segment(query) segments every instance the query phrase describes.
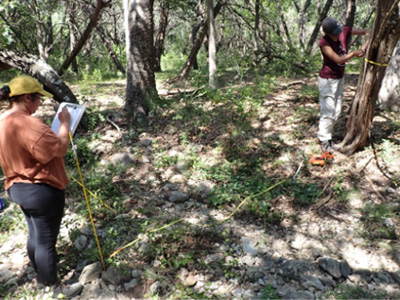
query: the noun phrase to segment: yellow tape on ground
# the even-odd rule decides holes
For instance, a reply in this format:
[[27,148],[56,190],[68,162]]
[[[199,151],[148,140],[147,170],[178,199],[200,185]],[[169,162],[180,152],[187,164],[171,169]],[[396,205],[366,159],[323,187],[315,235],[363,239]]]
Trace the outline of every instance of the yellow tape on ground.
[[[92,192],[90,190],[86,189],[89,194],[98,200],[107,208],[112,212],[115,214],[117,214],[117,212],[113,210],[113,209],[97,196]],[[70,174],[71,179],[72,179],[82,187],[84,186],[75,178],[71,175]]]
[[93,228],[96,241],[99,252],[100,257],[103,267],[104,270],[107,270],[106,269],[102,253],[99,241],[94,222],[87,195],[86,190],[84,184],[83,178],[80,167],[76,151],[75,150],[72,138],[72,134],[70,132],[69,135],[73,149],[76,162],[81,181],[81,186],[82,186],[87,205],[90,218],[91,222]]
[[[117,254],[121,251],[133,245],[142,239],[145,235],[149,233],[156,232],[169,227],[175,224],[183,221],[185,219],[179,219],[170,223],[159,228],[150,230],[145,232],[143,236],[138,238],[122,247],[117,250],[110,255],[109,258],[111,258]],[[225,222],[231,218],[240,208],[242,206],[250,199],[254,197],[256,197],[267,192],[280,185],[287,181],[287,179],[286,179],[277,183],[263,191],[256,194],[251,195],[245,198],[231,214],[226,218],[219,222],[217,223],[220,224],[224,222]]]

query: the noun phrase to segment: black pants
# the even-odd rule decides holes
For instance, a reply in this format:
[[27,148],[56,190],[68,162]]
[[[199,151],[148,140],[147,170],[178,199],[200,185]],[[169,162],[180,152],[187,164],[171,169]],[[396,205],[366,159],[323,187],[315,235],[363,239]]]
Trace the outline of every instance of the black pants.
[[57,256],[55,247],[60,228],[65,202],[65,195],[64,191],[50,186],[46,184],[35,184],[15,183],[8,189],[8,193],[11,199],[20,206],[25,216],[29,233],[27,243],[27,249],[29,258],[32,266],[38,274],[38,282],[48,285],[56,284],[57,278]]

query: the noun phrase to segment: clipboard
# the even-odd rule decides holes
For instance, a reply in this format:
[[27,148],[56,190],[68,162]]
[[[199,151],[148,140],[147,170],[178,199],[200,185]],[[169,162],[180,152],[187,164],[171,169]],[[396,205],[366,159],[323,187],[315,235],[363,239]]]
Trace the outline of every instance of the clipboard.
[[58,135],[58,133],[60,125],[60,121],[58,117],[59,114],[65,106],[68,110],[71,116],[71,121],[69,130],[72,136],[74,134],[81,119],[83,115],[85,110],[85,106],[73,103],[66,102],[62,102],[60,105],[51,125],[51,129]]

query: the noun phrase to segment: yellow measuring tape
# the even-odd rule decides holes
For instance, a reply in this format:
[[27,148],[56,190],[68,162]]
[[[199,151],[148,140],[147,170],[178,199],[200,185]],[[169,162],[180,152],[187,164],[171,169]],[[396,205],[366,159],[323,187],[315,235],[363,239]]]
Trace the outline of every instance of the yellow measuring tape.
[[96,241],[100,256],[101,261],[103,266],[103,269],[106,270],[106,269],[101,249],[94,223],[92,213],[91,211],[89,202],[84,184],[83,178],[80,167],[76,151],[75,146],[72,139],[72,135],[69,131],[69,135],[71,143],[75,158],[79,174],[80,175],[81,185],[82,186],[87,205],[90,218],[91,222],[93,228]]
[[385,67],[389,65],[387,64],[382,64],[372,61],[371,61],[366,58],[365,57],[365,61],[371,64],[373,64],[378,66]]
[[[140,237],[120,248],[110,255],[109,258],[111,258],[117,254],[121,251],[133,245],[142,239],[143,239],[145,234],[156,232],[169,227],[175,224],[183,221],[185,219],[180,219],[172,222],[159,228],[153,229],[145,232],[143,236]],[[245,198],[231,214],[226,218],[217,223],[221,224],[225,222],[231,218],[240,208],[242,206],[250,199],[261,195],[265,193],[282,184],[288,180],[286,179],[285,179],[273,185],[265,190],[256,194],[251,195]],[[207,224],[206,226],[203,227],[207,227]]]
[[[101,199],[92,192],[90,190],[86,189],[87,192],[89,192],[89,194],[98,200],[107,208],[112,212],[115,214],[116,214],[118,213],[114,210]],[[80,182],[75,178],[71,175],[68,176],[70,177],[77,183],[82,187],[83,187],[83,184]]]

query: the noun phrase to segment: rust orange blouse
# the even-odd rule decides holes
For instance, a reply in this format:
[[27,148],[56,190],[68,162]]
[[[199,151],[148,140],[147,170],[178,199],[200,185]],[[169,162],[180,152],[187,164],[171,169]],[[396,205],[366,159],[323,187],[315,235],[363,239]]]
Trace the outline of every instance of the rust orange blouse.
[[14,112],[3,117],[0,121],[0,163],[6,177],[5,184],[5,190],[9,189],[13,183],[45,183],[59,189],[64,189],[69,182],[65,169],[63,157],[56,157],[55,154],[60,146],[60,141],[56,134],[49,127],[36,117],[20,112]]

